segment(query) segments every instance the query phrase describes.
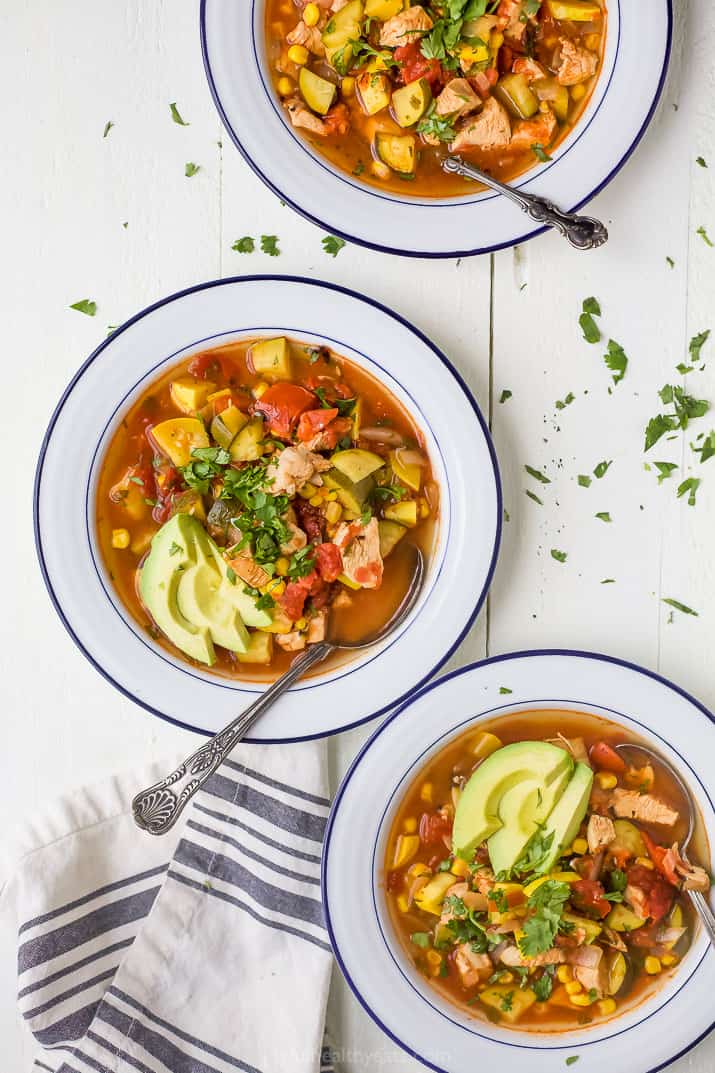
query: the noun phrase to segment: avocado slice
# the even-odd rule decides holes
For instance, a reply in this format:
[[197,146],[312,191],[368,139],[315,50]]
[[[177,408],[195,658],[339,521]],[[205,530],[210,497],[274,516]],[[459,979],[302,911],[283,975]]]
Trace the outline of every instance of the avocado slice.
[[142,600],[158,627],[175,646],[192,658],[209,666],[214,665],[216,657],[210,631],[204,626],[197,625],[188,620],[180,609],[177,597],[179,583],[183,572],[196,561],[196,547],[192,535],[195,526],[202,527],[193,517],[187,514],[176,514],[154,535],[150,552],[141,569],[139,576],[139,589]]
[[179,609],[190,622],[208,629],[214,643],[235,652],[245,652],[248,647],[248,633],[238,611],[226,598],[226,584],[213,557],[208,561],[201,556],[197,561],[188,565],[181,575],[177,590],[177,598]]
[[548,854],[539,867],[537,872],[544,874],[550,871],[563,851],[570,846],[577,834],[587,810],[593,781],[593,770],[586,764],[578,762],[571,779],[547,820],[543,837],[548,838],[553,832],[553,838]]
[[524,781],[538,783],[543,794],[548,791],[554,781],[559,782],[564,772],[571,774],[574,762],[568,752],[547,742],[527,741],[513,743],[496,750],[482,762],[466,784],[456,810],[453,828],[453,847],[455,855],[469,860],[477,846],[497,832],[503,824],[499,814],[501,801],[507,792]]
[[528,843],[549,815],[569,782],[572,773],[570,767],[565,767],[548,786],[538,779],[526,779],[515,786],[503,796],[499,805],[499,817],[503,826],[488,839],[489,856],[495,873],[510,870],[522,855]]
[[238,613],[246,626],[257,628],[265,628],[271,624],[273,616],[266,610],[256,608],[256,598],[244,591],[244,583],[237,577],[229,575],[229,568],[218,547],[201,525],[196,525],[194,537],[198,550],[198,556],[215,568],[220,576],[220,600]]

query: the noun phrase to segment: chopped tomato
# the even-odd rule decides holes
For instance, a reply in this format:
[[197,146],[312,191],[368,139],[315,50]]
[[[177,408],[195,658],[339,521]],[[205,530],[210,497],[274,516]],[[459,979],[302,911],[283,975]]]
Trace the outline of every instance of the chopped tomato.
[[408,84],[424,77],[432,85],[442,81],[443,75],[441,64],[435,59],[428,59],[421,53],[420,41],[413,41],[406,45],[397,47],[394,52],[394,58],[401,66],[400,75],[404,83]]
[[189,374],[199,379],[219,378],[225,380],[231,379],[234,374],[234,369],[227,366],[225,362],[210,351],[200,354],[189,363],[188,368]]
[[304,381],[304,386],[311,391],[316,391],[320,389],[327,402],[332,403],[338,400],[345,400],[353,398],[355,393],[343,381],[338,381],[328,376],[319,375],[308,378]]
[[641,830],[641,834],[646,844],[649,856],[659,873],[664,876],[666,880],[674,886],[680,886],[680,878],[675,867],[675,858],[672,849],[658,845],[645,830]]
[[352,430],[352,421],[348,418],[336,417],[320,435],[319,450],[333,450],[342,439],[350,435]]
[[338,135],[342,136],[348,133],[350,126],[350,115],[346,105],[343,103],[339,103],[330,109],[325,116],[323,121],[327,136]]
[[321,543],[315,550],[316,563],[318,572],[324,581],[329,582],[335,581],[342,572],[343,568],[342,559],[340,551],[334,543]]
[[626,873],[628,885],[637,888],[642,898],[647,916],[655,922],[659,921],[665,916],[672,906],[676,892],[673,886],[662,877],[660,873],[643,865],[635,864],[628,868]]
[[293,503],[293,508],[296,514],[299,526],[304,530],[309,540],[316,542],[322,542],[324,526],[324,516],[318,507],[313,506],[301,497],[296,497]]
[[610,903],[604,898],[605,890],[603,886],[598,880],[582,879],[571,885],[571,900],[575,908],[583,912],[594,915],[600,918],[607,916],[611,908]]
[[311,596],[314,608],[318,609],[325,604],[323,597],[328,591],[325,582],[315,569],[309,575],[288,583],[284,592],[278,599],[287,616],[294,622],[302,616],[306,600]]
[[313,393],[296,384],[284,382],[272,385],[254,405],[254,411],[263,414],[268,422],[271,433],[281,438],[290,438],[301,414],[305,411],[315,406],[316,399]]
[[450,818],[440,811],[429,813],[423,813],[420,821],[419,830],[420,841],[425,845],[442,844],[445,836],[447,837],[451,836],[452,826],[452,822]]
[[489,95],[492,87],[497,81],[498,75],[495,68],[490,68],[485,71],[477,72],[470,80],[471,84],[482,99],[486,99]]
[[337,408],[319,409],[305,411],[301,414],[297,430],[297,438],[302,441],[308,441],[327,427],[333,419],[337,417],[339,412]]
[[623,774],[627,768],[624,760],[614,748],[605,742],[599,741],[594,744],[590,751],[590,758],[592,762],[597,768],[617,774]]

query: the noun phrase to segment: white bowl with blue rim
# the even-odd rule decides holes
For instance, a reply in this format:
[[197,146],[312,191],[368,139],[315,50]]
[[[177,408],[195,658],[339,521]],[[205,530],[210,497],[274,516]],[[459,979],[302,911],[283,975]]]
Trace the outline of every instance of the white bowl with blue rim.
[[166,370],[200,351],[243,338],[285,335],[332,348],[376,376],[408,410],[424,434],[441,500],[437,534],[422,593],[412,613],[394,634],[351,661],[296,684],[255,726],[250,741],[302,740],[343,730],[388,711],[436,672],[464,637],[485,599],[496,561],[501,529],[501,492],[496,460],[486,424],[472,395],[446,357],[415,328],[377,302],[335,285],[293,277],[253,276],[205,283],[155,303],[120,327],[82,365],[60,400],[44,439],[36,475],[34,502],[36,543],[41,567],[53,604],[76,643],[97,669],[123,693],[153,713],[192,729],[213,733],[223,727],[266,687],[205,671],[172,654],[150,637],[125,608],[103,566],[95,529],[97,479],[105,450],[122,417],[148,386]]
[[602,655],[569,651],[533,651],[498,657],[460,669],[429,685],[381,724],[357,757],[338,791],[327,830],[323,859],[323,898],[330,938],[341,969],[359,1002],[392,1040],[437,1073],[463,1073],[468,1070],[550,1073],[564,1069],[568,1058],[578,1058],[578,1073],[655,1073],[691,1049],[714,1028],[715,954],[701,928],[676,969],[651,996],[613,1019],[568,1031],[535,1033],[504,1028],[467,1014],[439,996],[408,960],[391,925],[385,900],[383,860],[391,823],[400,800],[425,763],[467,727],[516,711],[558,708],[590,713],[623,725],[669,759],[687,783],[699,809],[710,846],[715,846],[715,770],[711,761],[715,744],[715,721],[711,713],[676,685],[634,665]]
[[[213,99],[231,139],[256,173],[284,202],[327,231],[374,249],[413,256],[451,257],[482,253],[517,244],[543,231],[500,195],[487,191],[450,199],[421,198],[379,189],[337,169],[293,130],[271,84],[264,34],[264,0],[229,3],[224,0],[201,0],[200,23],[204,64]],[[514,181],[514,185],[531,193],[548,196],[562,209],[574,210],[584,205],[612,179],[636,148],[652,116],[664,83],[671,43],[672,13],[670,0],[651,0],[646,9],[628,0],[610,0],[605,51],[601,72],[590,101],[576,126],[552,153],[553,160],[538,165]]]

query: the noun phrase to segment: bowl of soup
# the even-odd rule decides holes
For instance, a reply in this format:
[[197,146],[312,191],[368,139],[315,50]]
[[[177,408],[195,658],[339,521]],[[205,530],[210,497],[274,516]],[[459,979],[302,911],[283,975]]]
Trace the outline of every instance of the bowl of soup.
[[261,739],[310,737],[348,726],[380,713],[416,686],[458,643],[482,604],[493,569],[500,532],[500,489],[493,449],[477,405],[448,361],[414,329],[382,307],[343,289],[286,277],[259,277],[211,283],[167,299],[128,322],[93,354],[68,389],[52,421],[38,467],[36,515],[39,558],[55,605],[82,650],[113,683],[151,711],[191,727],[217,731],[288,668],[298,653],[326,638],[362,641],[377,634],[402,602],[410,585],[417,548],[425,561],[425,581],[408,620],[376,646],[331,655],[282,699],[260,725]]
[[549,197],[563,208],[580,206],[616,173],[642,135],[660,94],[669,52],[671,15],[668,0],[659,0],[644,21],[635,8],[601,0],[504,0],[498,3],[411,4],[401,0],[263,0],[239,7],[203,0],[201,22],[205,66],[214,99],[233,140],[254,169],[285,201],[330,231],[377,248],[424,256],[453,256],[513,244],[534,233],[514,206],[481,186],[444,170],[446,157],[456,155],[501,180]]
[[[681,1053],[711,1029],[712,955],[692,903],[691,891],[711,899],[711,843],[715,829],[712,776],[699,758],[713,743],[712,716],[675,687],[633,666],[584,653],[522,653],[469,667],[426,689],[373,736],[342,786],[332,816],[324,874],[327,911],[334,946],[349,983],[372,1016],[399,1043],[433,1067],[451,1073],[472,1062],[494,1069],[506,1060],[519,1073],[538,1073],[571,1056],[588,1070],[608,1066],[647,1073]],[[351,864],[341,873],[337,866],[346,836],[352,840]],[[365,799],[365,778],[384,787],[373,804]],[[694,832],[689,838],[689,805],[683,783],[695,801]],[[359,944],[350,937],[349,919],[362,921]],[[650,1032],[655,1014],[660,1031]]]

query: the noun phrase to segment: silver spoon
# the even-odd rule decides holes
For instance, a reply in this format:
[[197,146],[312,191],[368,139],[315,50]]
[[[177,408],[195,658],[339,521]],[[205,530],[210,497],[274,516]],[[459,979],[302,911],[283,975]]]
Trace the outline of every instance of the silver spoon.
[[422,588],[425,572],[424,558],[419,548],[413,545],[415,562],[409,588],[402,601],[388,621],[377,633],[364,640],[352,642],[336,639],[328,640],[311,645],[295,659],[287,671],[282,675],[250,706],[185,760],[168,776],[136,795],[132,802],[133,819],[139,827],[153,835],[161,835],[171,829],[188,802],[242,739],[256,720],[312,666],[321,662],[332,652],[339,649],[359,650],[377,644],[402,623],[410,613]]
[[[686,835],[681,845],[680,852],[682,858],[685,863],[690,863],[686,851],[694,833],[696,810],[690,791],[682,778],[670,762],[658,753],[646,746],[625,743],[615,746],[618,751],[632,750],[637,751],[654,760],[668,771],[675,781],[688,805],[688,827]],[[711,944],[715,947],[715,917],[708,900],[701,892],[688,890],[687,893],[708,935]]]
[[442,163],[443,169],[447,172],[478,181],[506,197],[517,205],[533,220],[555,229],[566,238],[576,249],[585,250],[599,247],[608,240],[608,232],[603,223],[592,217],[563,212],[548,199],[513,188],[495,179],[485,172],[455,156],[448,156]]

